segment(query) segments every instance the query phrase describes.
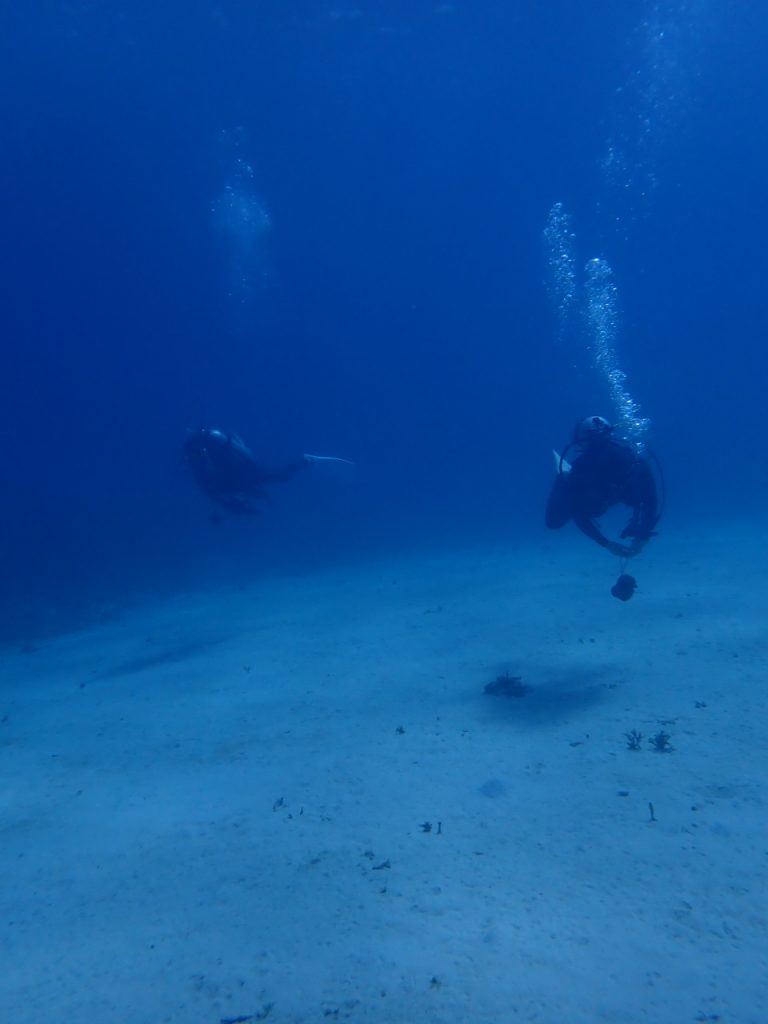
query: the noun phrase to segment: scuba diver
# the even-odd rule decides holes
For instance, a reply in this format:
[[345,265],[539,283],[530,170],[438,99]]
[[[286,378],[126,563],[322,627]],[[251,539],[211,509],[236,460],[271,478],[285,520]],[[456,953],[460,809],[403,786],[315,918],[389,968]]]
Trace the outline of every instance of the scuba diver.
[[[653,463],[646,454],[614,435],[615,427],[602,416],[590,416],[577,423],[573,439],[561,455],[555,454],[557,474],[546,505],[545,520],[547,528],[558,529],[571,520],[587,536],[612,553],[626,559],[638,554],[654,534],[662,512]],[[623,543],[605,537],[596,520],[613,507],[621,504],[629,506],[632,516],[620,536]],[[628,595],[612,592],[621,599],[627,600],[636,585],[632,577],[621,576],[620,580],[632,581],[632,589]],[[569,462],[565,458],[572,449],[575,455]]]
[[278,468],[267,468],[259,464],[250,450],[237,435],[210,428],[187,431],[185,454],[193,474],[202,491],[213,501],[232,514],[258,515],[260,510],[257,502],[270,500],[264,485],[289,481],[307,466],[320,463],[333,463],[349,467],[353,465],[346,460],[306,454]]

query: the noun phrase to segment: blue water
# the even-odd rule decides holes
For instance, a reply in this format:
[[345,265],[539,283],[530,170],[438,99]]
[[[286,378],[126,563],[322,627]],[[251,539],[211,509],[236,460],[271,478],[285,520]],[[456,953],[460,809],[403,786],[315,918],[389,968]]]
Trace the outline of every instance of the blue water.
[[[409,548],[495,537],[536,541],[551,470],[550,449],[565,442],[578,415],[612,411],[609,384],[595,359],[584,266],[598,258],[610,268],[616,306],[608,342],[626,394],[650,423],[647,438],[666,468],[669,527],[761,513],[767,491],[763,383],[766,377],[765,174],[768,92],[763,66],[768,13],[752,0],[669,2],[370,2],[101,2],[40,2],[0,10],[0,190],[4,239],[0,401],[4,639],[79,620],[102,605],[253,573],[292,571]],[[238,432],[268,462],[306,450],[352,458],[360,467],[355,485],[308,483],[280,488],[262,518],[213,526],[180,456],[185,429],[206,424]],[[573,275],[567,317],[553,294],[545,227],[556,202],[568,217]]]

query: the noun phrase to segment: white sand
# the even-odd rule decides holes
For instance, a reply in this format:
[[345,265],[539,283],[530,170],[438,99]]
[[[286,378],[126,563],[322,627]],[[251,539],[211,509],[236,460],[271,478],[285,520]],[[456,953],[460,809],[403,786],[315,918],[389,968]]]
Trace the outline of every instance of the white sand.
[[[255,582],[248,591],[190,595],[87,632],[51,640],[32,653],[2,654],[0,824],[2,961],[0,1021],[16,1024],[215,1024],[224,1019],[468,1024],[722,1021],[731,1024],[764,1024],[768,1019],[767,632],[768,590],[764,532],[740,527],[737,552],[715,534],[691,538],[666,534],[633,566],[642,588],[626,606],[609,596],[616,563],[571,531],[538,546],[475,549],[288,580]],[[519,699],[487,696],[482,687],[504,669],[521,676],[533,690]],[[674,752],[628,751],[625,732],[671,733]]]

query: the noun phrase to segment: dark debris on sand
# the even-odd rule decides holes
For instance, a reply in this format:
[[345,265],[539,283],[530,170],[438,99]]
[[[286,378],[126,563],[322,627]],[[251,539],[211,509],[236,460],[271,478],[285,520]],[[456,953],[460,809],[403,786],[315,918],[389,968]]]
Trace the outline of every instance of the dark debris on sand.
[[527,686],[522,682],[522,678],[518,676],[513,676],[506,672],[499,675],[484,687],[484,692],[490,695],[517,698],[521,697],[530,692],[531,688]]

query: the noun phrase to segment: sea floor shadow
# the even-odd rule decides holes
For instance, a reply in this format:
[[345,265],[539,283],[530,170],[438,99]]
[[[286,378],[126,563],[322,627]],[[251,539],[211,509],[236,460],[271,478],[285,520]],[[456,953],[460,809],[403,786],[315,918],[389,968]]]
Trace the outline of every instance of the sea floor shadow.
[[495,717],[509,718],[535,726],[555,724],[578,716],[606,700],[609,693],[609,669],[576,669],[566,672],[561,670],[550,674],[543,672],[536,678],[526,678],[522,680],[522,692],[516,697],[483,693],[487,712]]
[[224,637],[201,639],[153,649],[98,672],[94,677],[97,681],[136,674],[188,660],[193,658],[221,643]]

